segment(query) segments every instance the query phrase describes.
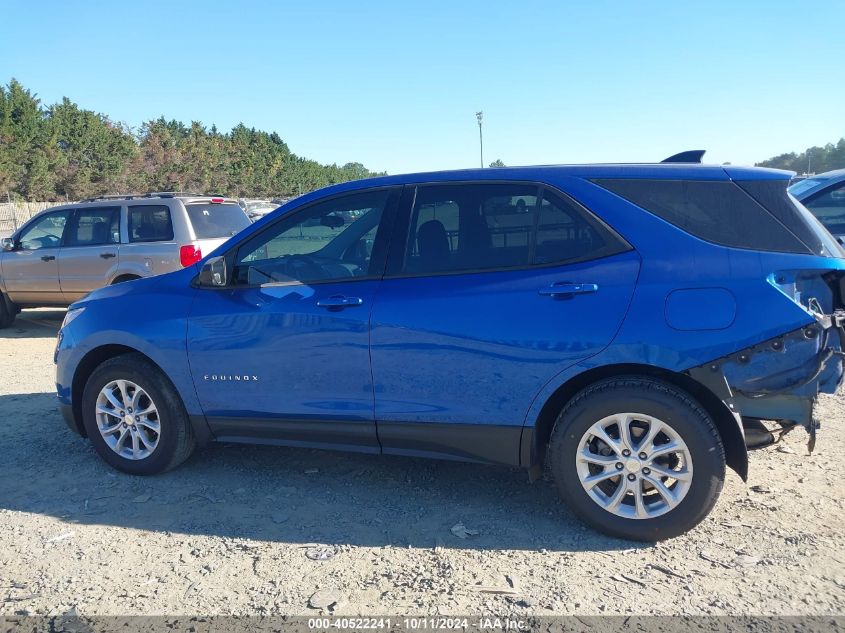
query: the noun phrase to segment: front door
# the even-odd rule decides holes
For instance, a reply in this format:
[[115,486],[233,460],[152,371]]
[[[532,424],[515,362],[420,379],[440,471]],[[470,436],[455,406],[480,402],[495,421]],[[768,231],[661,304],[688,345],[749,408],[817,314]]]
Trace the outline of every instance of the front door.
[[188,326],[188,353],[197,392],[211,429],[220,440],[259,439],[294,445],[337,446],[352,450],[379,451],[373,417],[373,396],[369,355],[369,316],[384,267],[390,221],[399,191],[394,188],[348,194],[296,209],[230,249],[226,257],[231,276],[228,288],[199,290]]
[[455,456],[512,464],[518,463],[519,443],[525,416],[538,392],[561,371],[607,346],[621,323],[638,277],[639,257],[619,237],[572,200],[533,184],[464,184],[419,186],[410,218],[410,230],[397,226],[397,232],[408,235],[404,256],[391,263],[373,309],[371,346],[378,432],[385,453]]
[[78,300],[88,293],[109,283],[117,273],[119,257],[120,227],[120,207],[89,207],[75,210],[70,220],[63,247],[58,259],[60,283],[63,296],[68,303]]
[[63,299],[59,285],[58,260],[61,249],[63,234],[70,210],[63,210],[44,214],[23,227],[16,237],[15,250],[3,253],[2,272],[7,292],[11,300],[21,305],[40,305],[63,304]]

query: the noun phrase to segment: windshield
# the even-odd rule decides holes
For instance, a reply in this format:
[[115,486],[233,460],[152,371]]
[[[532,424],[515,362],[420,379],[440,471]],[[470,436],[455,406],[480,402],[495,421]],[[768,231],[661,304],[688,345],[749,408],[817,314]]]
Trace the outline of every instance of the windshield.
[[795,183],[788,188],[789,193],[794,196],[799,197],[803,193],[826,181],[826,178],[808,178]]
[[229,238],[250,224],[249,219],[242,208],[236,204],[198,203],[194,204],[187,204],[186,208],[197,239]]

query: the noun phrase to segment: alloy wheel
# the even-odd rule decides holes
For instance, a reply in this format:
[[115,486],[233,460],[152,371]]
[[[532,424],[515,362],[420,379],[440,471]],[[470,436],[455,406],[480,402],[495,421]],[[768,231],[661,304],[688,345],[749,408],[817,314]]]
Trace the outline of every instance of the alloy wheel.
[[125,459],[140,460],[147,458],[155,451],[160,439],[160,421],[156,405],[146,391],[134,382],[127,380],[113,380],[104,386],[99,393],[96,402],[96,420],[98,429],[106,444],[116,453]]
[[600,419],[588,429],[579,442],[576,457],[576,469],[582,486],[592,500],[605,510],[617,516],[632,519],[649,519],[665,514],[677,506],[689,492],[693,476],[693,466],[690,451],[683,439],[670,425],[652,416],[635,413],[620,413]]

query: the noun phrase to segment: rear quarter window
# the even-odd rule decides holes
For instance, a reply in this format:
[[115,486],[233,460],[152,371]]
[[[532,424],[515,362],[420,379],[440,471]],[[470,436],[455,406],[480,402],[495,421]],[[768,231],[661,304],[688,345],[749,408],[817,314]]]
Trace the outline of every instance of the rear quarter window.
[[808,253],[810,249],[752,197],[731,181],[703,181],[624,179],[596,179],[596,183],[677,227],[701,239],[725,246],[748,249],[779,252]]
[[238,204],[212,203],[194,203],[185,205],[196,239],[228,238],[234,235],[250,224],[249,218],[244,211]]
[[145,242],[169,241],[174,239],[172,221],[170,209],[165,205],[135,205],[128,207],[128,234],[130,243]]

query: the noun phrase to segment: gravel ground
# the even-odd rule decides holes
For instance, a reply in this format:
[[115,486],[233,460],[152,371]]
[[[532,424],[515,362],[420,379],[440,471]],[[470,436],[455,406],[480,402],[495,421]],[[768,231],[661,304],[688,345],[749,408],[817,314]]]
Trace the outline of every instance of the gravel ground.
[[[13,328],[0,332],[0,596],[0,616],[75,612],[88,615],[175,614],[320,614],[309,603],[333,614],[468,614],[482,611],[504,615],[601,614],[845,614],[845,511],[840,474],[845,471],[845,402],[827,397],[821,403],[823,426],[815,454],[807,457],[805,432],[789,434],[780,448],[753,453],[748,485],[731,472],[715,511],[692,534],[655,545],[613,540],[582,526],[560,502],[549,480],[530,485],[521,470],[465,464],[269,447],[212,445],[175,471],[152,479],[117,474],[98,459],[89,445],[66,428],[55,406],[52,349],[62,311],[27,311]],[[457,523],[478,534],[454,535]]]

